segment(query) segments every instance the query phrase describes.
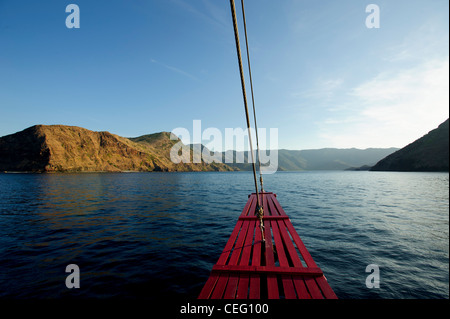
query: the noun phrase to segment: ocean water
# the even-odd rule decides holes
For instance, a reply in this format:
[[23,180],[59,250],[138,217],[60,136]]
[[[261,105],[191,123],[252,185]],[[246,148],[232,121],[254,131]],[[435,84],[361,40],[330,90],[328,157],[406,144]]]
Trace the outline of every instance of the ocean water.
[[[166,298],[195,299],[224,247],[253,187],[252,174],[247,172],[205,173],[103,173],[73,174],[0,174],[0,299],[141,298],[157,300]],[[265,190],[274,192],[309,251],[340,299],[449,299],[449,173],[420,173],[317,171],[312,172],[282,172],[264,176]],[[80,270],[80,289],[68,289],[65,284],[68,264],[77,264]],[[372,263],[379,267],[379,288],[368,288],[366,267]]]

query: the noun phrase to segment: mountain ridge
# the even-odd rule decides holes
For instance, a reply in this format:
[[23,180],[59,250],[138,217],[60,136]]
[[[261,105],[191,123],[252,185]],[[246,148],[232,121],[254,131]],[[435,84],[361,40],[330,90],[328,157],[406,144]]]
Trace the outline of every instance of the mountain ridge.
[[432,130],[422,137],[409,144],[403,148],[393,153],[379,161],[376,165],[371,168],[371,171],[442,171],[449,172],[449,118],[436,128]]
[[110,172],[133,171],[228,171],[233,169],[221,163],[184,163],[174,164],[170,159],[170,149],[179,139],[172,140],[168,137],[167,132],[155,133],[153,140],[143,136],[137,142],[105,131],[98,132],[75,126],[57,125],[35,125],[22,131],[9,135],[0,138],[0,171],[53,172],[94,172],[101,171]]
[[[78,126],[56,125],[35,125],[22,131],[2,137],[0,137],[0,171],[53,172],[93,172],[102,171],[109,172],[132,171],[219,171],[252,170],[252,165],[248,161],[248,152],[229,151],[221,152],[221,163],[207,163],[201,159],[201,153],[206,147],[202,145],[185,145],[189,151],[189,163],[182,163],[176,164],[171,161],[170,152],[175,143],[181,143],[180,139],[169,132],[161,132],[126,138],[106,131],[96,132]],[[369,148],[364,150],[355,148],[342,149],[334,148],[291,150],[282,149],[278,150],[278,171],[324,170],[341,170],[368,165],[372,165],[399,149],[395,148]],[[244,163],[236,163],[236,156],[244,158]]]
[[[357,167],[368,166],[372,166],[381,159],[398,150],[398,148],[369,148],[365,149],[349,148],[344,149],[334,148],[323,148],[319,149],[295,150],[278,149],[278,171],[285,171],[321,170],[342,170],[351,169]],[[233,163],[225,163],[240,170],[252,170],[251,163],[248,163],[248,156],[247,152],[227,151],[222,154],[222,159],[233,159]],[[244,158],[244,163],[236,163],[235,159],[239,155]],[[255,151],[255,158],[257,161],[257,155]]]

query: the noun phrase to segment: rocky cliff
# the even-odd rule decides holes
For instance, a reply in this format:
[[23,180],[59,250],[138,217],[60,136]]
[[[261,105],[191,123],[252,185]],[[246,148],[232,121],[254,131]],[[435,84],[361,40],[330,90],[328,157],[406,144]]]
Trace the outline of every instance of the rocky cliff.
[[174,164],[170,159],[170,148],[180,140],[170,140],[170,133],[164,132],[131,139],[126,138],[107,132],[95,132],[80,127],[60,125],[36,125],[17,133],[0,138],[0,171],[54,172],[134,171],[224,171],[233,170],[225,164],[215,163],[210,164],[202,163],[186,163]]

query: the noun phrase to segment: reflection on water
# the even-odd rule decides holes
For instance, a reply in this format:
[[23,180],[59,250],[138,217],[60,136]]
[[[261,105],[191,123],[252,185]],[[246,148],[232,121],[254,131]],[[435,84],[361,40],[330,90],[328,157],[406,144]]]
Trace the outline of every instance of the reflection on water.
[[[0,174],[0,297],[43,298],[104,297],[140,297],[156,299],[168,297],[196,297],[225,244],[253,187],[251,175],[246,172],[221,173],[29,174]],[[265,187],[275,193],[316,262],[324,271],[332,287],[340,298],[448,298],[448,186],[448,174],[359,172],[291,172],[265,176]],[[81,269],[81,289],[70,290],[65,287],[65,266],[76,263]],[[380,265],[381,279],[380,289],[369,290],[365,285],[365,266],[374,263]]]

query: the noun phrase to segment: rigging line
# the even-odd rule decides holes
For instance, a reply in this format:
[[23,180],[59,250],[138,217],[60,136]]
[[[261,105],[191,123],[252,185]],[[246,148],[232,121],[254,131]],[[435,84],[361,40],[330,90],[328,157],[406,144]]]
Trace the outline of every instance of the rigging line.
[[254,93],[252,81],[252,77],[250,59],[248,42],[245,13],[244,4],[244,0],[241,0],[241,1],[243,20],[244,31],[246,47],[247,55],[248,67],[250,84],[251,90],[252,102],[254,119],[256,138],[257,150],[258,166],[260,178],[261,192],[264,192],[263,185],[263,179],[261,171],[260,152],[259,141],[257,123],[255,105],[254,97]]
[[243,94],[244,104],[245,111],[247,124],[249,139],[249,143],[252,160],[252,164],[254,179],[256,193],[258,206],[260,206],[260,202],[258,189],[258,185],[256,175],[256,171],[253,150],[251,134],[250,122],[247,102],[245,84],[243,68],[238,30],[237,23],[235,4],[234,0],[230,0],[230,4],[232,13],[233,23],[237,53],[240,73],[242,90]]
[[236,12],[234,0],[230,0],[230,4],[232,13],[233,23],[236,45],[240,73],[242,90],[248,131],[249,139],[249,143],[252,161],[252,165],[254,181],[256,193],[257,205],[255,215],[258,217],[261,234],[262,242],[265,242],[263,219],[264,213],[263,208],[261,204],[261,200],[259,195],[255,164],[252,142],[250,122],[247,102],[245,86],[245,82],[243,68],[240,46],[239,36],[237,24]]

